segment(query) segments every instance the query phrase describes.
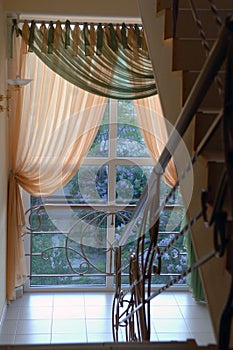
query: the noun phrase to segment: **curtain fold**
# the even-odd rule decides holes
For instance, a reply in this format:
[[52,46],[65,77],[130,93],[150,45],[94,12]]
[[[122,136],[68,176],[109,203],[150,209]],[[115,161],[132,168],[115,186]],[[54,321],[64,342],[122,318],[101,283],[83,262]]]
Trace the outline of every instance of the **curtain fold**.
[[[139,120],[139,124],[141,128],[144,139],[148,149],[152,157],[157,162],[167,142],[168,138],[165,121],[162,110],[158,94],[144,99],[136,100],[134,102]],[[175,166],[172,158],[169,162],[164,174],[163,177],[165,181],[170,187],[174,186],[177,180],[177,174]]]
[[13,28],[17,33],[21,33],[24,41],[24,50],[35,53],[43,62],[58,74],[71,83],[83,89],[95,94],[117,99],[137,99],[153,95],[157,93],[153,72],[153,68],[149,57],[144,34],[143,29],[135,25],[126,26],[126,25],[101,24],[97,25],[84,23],[82,26],[78,23],[72,25],[67,20],[64,27],[59,20],[55,25],[52,21],[48,26],[43,22],[38,26],[33,20],[30,24],[25,20],[21,30],[14,20]]
[[[193,271],[191,272],[193,273],[188,274],[187,279],[187,283],[190,288],[193,297],[196,301],[200,301],[204,302],[206,300],[200,276],[199,270],[197,269]],[[193,248],[191,236],[189,231],[188,230],[185,234],[184,239],[184,245],[188,253],[187,254],[187,265],[188,267],[192,266],[196,262],[196,258],[195,253]]]
[[[165,146],[168,137],[164,118],[158,94],[144,99],[136,100],[135,99],[134,104],[136,108],[139,121],[144,139],[152,157],[157,161]],[[204,301],[205,297],[198,269],[187,276],[187,283],[189,286],[193,296],[198,301]],[[177,172],[173,160],[171,159],[167,166],[163,177],[166,183],[171,187],[173,187],[177,181]],[[187,266],[192,266],[196,259],[189,230],[187,231],[184,238],[184,245],[187,251]],[[185,225],[186,221],[184,217],[184,222],[181,228]]]
[[47,67],[34,54],[24,55],[19,38],[14,43],[15,53],[14,57],[19,59],[19,64],[16,64],[17,72],[14,67],[12,74],[32,78],[33,80],[31,84],[21,89],[12,90],[10,124],[10,162],[11,170],[9,180],[8,215],[7,276],[7,299],[12,301],[15,297],[15,287],[23,283],[26,277],[25,260],[22,241],[23,230],[25,223],[24,212],[20,192],[20,186],[33,196],[47,196],[64,186],[74,175],[91,145],[100,125],[106,104],[106,97],[95,95],[76,87],[63,79]]

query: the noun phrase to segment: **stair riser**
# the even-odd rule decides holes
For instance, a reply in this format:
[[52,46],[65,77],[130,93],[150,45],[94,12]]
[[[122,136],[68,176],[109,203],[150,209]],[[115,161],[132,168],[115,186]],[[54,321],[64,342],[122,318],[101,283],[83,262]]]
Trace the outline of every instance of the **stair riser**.
[[[200,30],[195,22],[191,10],[179,10],[179,13],[177,21],[176,30],[176,37],[181,38],[200,38]],[[203,10],[199,11],[198,15],[204,30],[204,33],[207,39],[215,39],[217,36],[219,31],[219,27],[216,22],[214,14],[209,10]],[[166,9],[165,16],[165,22],[164,39],[168,39],[172,37],[173,32],[173,28],[172,9]],[[221,20],[223,24],[230,11],[225,10],[219,10],[219,16]]]
[[[192,40],[184,39],[174,39],[173,50],[173,54],[172,71],[200,71],[204,64],[207,56],[206,55],[205,49],[202,44],[201,40],[196,39]],[[214,43],[214,40],[208,40],[209,49],[211,49]],[[225,69],[223,65],[223,71]]]
[[[223,105],[223,97],[219,96],[218,85],[214,80],[207,92],[199,108],[199,111],[210,111],[215,112],[217,113]],[[199,72],[183,72],[182,93],[182,103],[184,104],[189,95],[198,76]],[[218,75],[222,82],[223,86],[225,85],[225,79],[223,71],[222,73]]]
[[[221,9],[222,8],[231,10],[233,9],[232,0],[215,0],[214,3],[217,9]],[[157,3],[157,12],[161,11],[167,8],[172,8],[173,0],[158,0]],[[210,9],[210,5],[208,1],[206,0],[195,0],[194,2],[197,9]],[[185,9],[190,8],[190,4],[189,0],[179,0],[179,8],[181,9]]]

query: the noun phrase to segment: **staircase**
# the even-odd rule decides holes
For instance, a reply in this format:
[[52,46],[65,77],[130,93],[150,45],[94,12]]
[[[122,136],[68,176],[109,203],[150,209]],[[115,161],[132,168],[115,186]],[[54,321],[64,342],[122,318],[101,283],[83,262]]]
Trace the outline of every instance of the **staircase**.
[[[202,0],[194,0],[196,13],[191,11],[190,0],[180,0],[175,36],[173,30],[173,21],[172,0],[138,0],[140,11],[145,32],[164,115],[174,125],[187,100],[198,75],[205,62],[208,49],[211,49],[220,31],[220,24],[225,22],[226,16],[233,11],[233,0],[216,0],[212,1]],[[217,193],[222,171],[224,167],[224,149],[221,117],[220,122],[207,145],[205,146],[193,168],[194,182],[193,192],[190,205],[186,201],[185,190],[183,194],[186,205],[188,218],[192,218],[201,206],[201,193],[204,187],[208,191],[207,202],[207,219],[211,217],[215,201],[218,195]],[[229,295],[232,270],[232,265],[225,261],[233,261],[233,252],[232,248],[227,251],[222,258],[215,257],[200,268],[200,274],[213,325],[217,340],[219,335],[219,327],[221,315]],[[216,120],[223,105],[223,92],[220,81],[224,82],[225,63],[219,71],[219,81],[214,81],[209,89],[183,138],[191,156],[197,149],[202,139]],[[206,228],[202,219],[191,230],[192,241],[197,259],[202,257],[213,248],[213,227]],[[224,208],[228,214],[228,226],[232,227],[232,209],[229,201],[225,199]],[[193,16],[198,15],[199,23],[195,22]],[[230,331],[233,339],[233,324]],[[204,39],[205,48],[201,39],[201,34]],[[232,338],[229,346],[233,346]],[[232,240],[231,229],[229,234]]]

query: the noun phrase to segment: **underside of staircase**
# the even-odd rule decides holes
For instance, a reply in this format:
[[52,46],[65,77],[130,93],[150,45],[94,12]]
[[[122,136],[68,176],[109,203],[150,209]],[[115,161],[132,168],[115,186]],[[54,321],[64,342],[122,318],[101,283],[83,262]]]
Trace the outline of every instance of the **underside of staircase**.
[[[233,11],[233,0],[194,0],[196,13],[191,12],[190,0],[180,0],[178,15],[176,19],[176,24],[174,28],[174,2],[170,0],[140,0],[138,1],[153,67],[158,90],[165,118],[174,125],[180,115],[198,76],[215,41],[219,34],[221,22],[225,23],[226,16]],[[201,206],[201,196],[204,188],[207,192],[207,219],[211,217],[214,205],[218,195],[218,189],[224,164],[224,145],[221,119],[213,134],[193,167],[193,190],[190,204],[184,189],[183,195],[188,219],[193,218]],[[204,291],[216,337],[218,340],[220,319],[229,295],[232,269],[233,254],[232,247],[222,258],[216,256],[205,264],[199,269]],[[225,62],[221,67],[217,79],[211,85],[187,130],[183,136],[184,141],[191,157],[197,149],[202,139],[216,120],[223,106],[224,98],[223,90],[225,83]],[[203,218],[191,229],[191,236],[196,258],[200,259],[213,248],[213,227],[206,227]],[[223,207],[228,216],[228,227],[232,240],[232,210],[231,205],[226,196]],[[233,345],[233,327],[231,327],[231,348]],[[193,20],[198,14],[198,20]]]

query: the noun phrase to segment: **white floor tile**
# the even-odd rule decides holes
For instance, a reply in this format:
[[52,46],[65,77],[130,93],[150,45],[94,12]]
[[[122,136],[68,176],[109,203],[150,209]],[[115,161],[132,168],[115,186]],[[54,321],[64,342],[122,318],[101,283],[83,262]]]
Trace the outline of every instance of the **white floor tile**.
[[53,319],[85,319],[85,312],[84,305],[76,306],[74,304],[73,308],[72,306],[62,306],[54,307],[53,314]]
[[214,334],[212,332],[208,333],[192,332],[192,337],[195,338],[197,344],[201,346],[205,346],[209,344],[217,344]]
[[87,328],[87,334],[92,333],[111,333],[112,331],[112,320],[110,319],[88,319],[86,320]]
[[51,343],[55,344],[68,343],[85,343],[87,342],[87,338],[86,333],[82,333],[78,332],[80,333],[67,333],[69,334],[63,333],[53,333],[51,339]]
[[185,320],[181,319],[158,319],[156,320],[152,320],[152,324],[154,328],[157,333],[180,333],[189,332],[189,330],[185,322]]
[[11,305],[8,306],[5,318],[6,319],[8,320],[13,319],[17,320],[19,316],[20,308],[21,307],[15,306],[11,304]]
[[88,342],[99,342],[97,343],[102,342],[100,343],[109,342],[113,342],[113,337],[112,333],[103,333],[99,334],[95,333],[88,333],[87,338],[88,338]]
[[0,334],[0,345],[10,345],[14,344],[15,340],[15,334],[11,335],[13,334]]
[[112,311],[110,307],[107,305],[102,305],[100,306],[86,306],[85,309],[86,318],[94,319],[97,318],[111,319],[112,315]]
[[198,318],[194,318],[192,319],[186,319],[186,323],[191,333],[192,332],[209,333],[213,333],[213,328],[210,320],[208,319]]
[[151,301],[151,305],[154,306],[155,304],[155,306],[159,305],[164,306],[173,305],[177,305],[177,302],[173,294],[169,292],[165,292],[167,293],[162,293],[154,297]]
[[190,319],[195,318],[201,318],[208,319],[209,317],[209,313],[207,305],[203,303],[204,304],[190,305],[179,305],[179,307],[184,318]]
[[45,293],[44,295],[43,293],[37,294],[37,292],[34,296],[34,293],[28,294],[30,293],[25,293],[22,298],[22,302],[21,305],[24,306],[43,307],[52,307],[53,305],[53,296],[54,295]]
[[15,344],[50,344],[51,339],[51,335],[49,334],[17,334],[15,338]]
[[150,311],[151,317],[156,319],[159,318],[159,319],[162,318],[166,319],[167,318],[183,318],[183,316],[178,306],[179,305],[171,305],[167,306],[161,305],[155,305],[153,306],[152,306]]
[[198,305],[199,303],[195,301],[195,299],[193,298],[191,293],[183,292],[175,292],[174,295],[174,297],[179,305]]
[[19,320],[17,327],[16,334],[50,334],[51,332],[51,320],[31,319],[27,319],[29,320]]
[[50,319],[52,316],[53,307],[36,307],[22,306],[20,310],[19,317],[21,319]]
[[161,341],[167,341],[165,342],[174,341],[186,341],[187,339],[191,339],[191,335],[190,332],[185,332],[169,333],[164,332],[160,333],[157,333],[158,340]]
[[66,292],[64,293],[58,293],[54,294],[54,298],[53,303],[54,307],[69,307],[78,306],[82,307],[84,304],[84,297],[83,293],[72,293]]
[[16,333],[17,325],[18,321],[17,320],[13,320],[9,319],[11,320],[6,319],[3,324],[1,330],[1,334],[10,334],[14,335]]
[[112,293],[86,293],[85,292],[84,297],[85,306],[94,306],[99,305],[97,306],[106,305],[112,306],[113,298],[114,294]]
[[52,333],[75,334],[86,334],[86,323],[84,319],[55,319],[53,320],[52,329]]

